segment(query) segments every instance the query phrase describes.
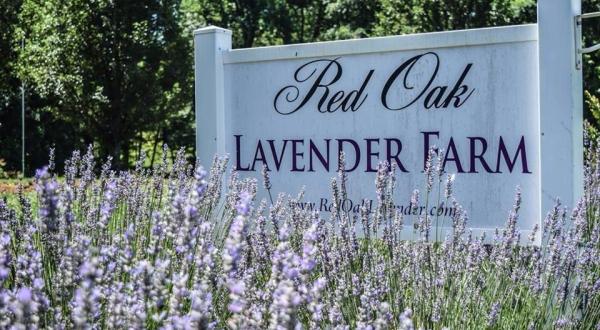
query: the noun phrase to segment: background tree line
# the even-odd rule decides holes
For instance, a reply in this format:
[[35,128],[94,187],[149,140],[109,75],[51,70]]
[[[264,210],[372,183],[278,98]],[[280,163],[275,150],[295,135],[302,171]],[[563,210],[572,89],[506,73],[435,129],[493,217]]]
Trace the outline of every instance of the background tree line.
[[[191,156],[194,151],[193,75],[192,31],[201,26],[216,25],[233,30],[233,47],[244,47],[354,38],[528,23],[536,21],[536,0],[200,0],[2,0],[0,4],[0,158],[5,160],[7,169],[15,171],[20,168],[20,104],[21,82],[25,84],[27,167],[28,174],[46,162],[48,149],[54,146],[58,164],[73,150],[94,143],[101,157],[112,156],[116,165],[126,169],[143,150],[148,154],[148,164],[161,154],[161,144],[167,143],[174,148],[184,147]],[[585,56],[586,119],[597,126],[600,121],[600,54]],[[600,42],[600,20],[585,23],[584,36],[586,44]],[[600,0],[584,0],[584,12],[600,10]]]

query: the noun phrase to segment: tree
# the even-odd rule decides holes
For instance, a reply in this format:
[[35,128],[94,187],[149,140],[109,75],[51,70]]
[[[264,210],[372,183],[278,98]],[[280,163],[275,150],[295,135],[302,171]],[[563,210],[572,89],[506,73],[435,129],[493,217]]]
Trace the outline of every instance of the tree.
[[[600,52],[594,52],[583,55],[583,77],[584,89],[590,93],[585,93],[584,98],[584,118],[597,129],[600,125],[600,114],[598,111],[598,99],[600,96]],[[588,47],[600,43],[600,19],[595,18],[593,19],[587,19],[583,21],[582,31],[583,37],[583,47]],[[582,3],[582,13],[600,11],[600,0],[584,0]]]
[[184,0],[182,6],[187,20],[185,24],[188,28],[192,26],[197,27],[205,25],[216,25],[233,31],[233,44],[234,48],[309,42],[327,40],[365,37],[369,35],[372,27],[376,20],[376,14],[379,7],[379,1],[373,0],[251,0],[244,1],[240,0],[219,1],[206,0]]
[[20,14],[23,30],[29,40],[20,56],[20,69],[22,74],[42,97],[57,100],[57,105],[50,109],[55,116],[64,120],[73,127],[83,127],[86,140],[98,143],[102,156],[112,155],[118,165],[125,168],[129,163],[130,141],[143,130],[154,130],[167,116],[170,111],[176,111],[185,106],[191,96],[190,83],[185,79],[191,67],[191,50],[179,24],[179,2],[175,0],[101,0],[95,1],[25,0]]
[[375,31],[376,35],[385,35],[411,33],[417,33],[476,28],[514,24],[533,23],[536,19],[536,10],[535,1],[531,0],[458,0],[454,1],[424,0],[382,0],[382,9],[378,13],[378,19]]
[[21,0],[5,0],[0,3],[0,145],[4,146],[0,150],[0,159],[5,159],[12,168],[10,169],[16,169],[16,165],[19,164],[20,153],[15,152],[20,146],[20,135],[18,130],[19,108],[19,88],[20,82],[15,73],[14,68],[18,54],[16,51],[15,36],[15,32],[18,21],[17,16],[13,14],[18,11],[21,5]]

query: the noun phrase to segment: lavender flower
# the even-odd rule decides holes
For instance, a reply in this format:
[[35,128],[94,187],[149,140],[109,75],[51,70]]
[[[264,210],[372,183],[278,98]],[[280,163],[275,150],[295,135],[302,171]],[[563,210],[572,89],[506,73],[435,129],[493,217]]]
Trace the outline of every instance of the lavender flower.
[[496,302],[492,306],[487,316],[487,326],[491,327],[495,325],[498,319],[499,313],[501,308],[500,303]]
[[407,309],[400,315],[399,320],[399,328],[403,330],[413,330],[414,328],[412,318],[412,311],[411,309]]
[[[541,228],[535,227],[526,239],[516,226],[523,201],[518,190],[505,224],[491,240],[468,227],[468,216],[454,191],[455,177],[448,174],[444,189],[444,205],[452,208],[452,231],[440,242],[427,242],[432,221],[421,214],[420,198],[429,204],[436,174],[440,185],[443,168],[442,151],[428,165],[426,197],[414,190],[407,213],[396,207],[394,168],[380,163],[376,180],[376,206],[362,205],[358,214],[342,209],[350,183],[341,165],[337,178],[331,181],[331,213],[319,213],[298,207],[303,193],[293,198],[280,193],[276,201],[252,204],[257,192],[257,180],[233,173],[224,188],[227,159],[216,157],[210,171],[188,163],[180,150],[171,167],[164,151],[162,162],[152,170],[144,169],[141,157],[133,171],[114,172],[106,161],[97,176],[91,148],[83,157],[76,151],[66,164],[64,182],[52,171],[53,165],[38,171],[34,201],[22,188],[16,198],[0,199],[0,328],[129,328],[176,329],[249,328],[365,329],[466,328],[513,326],[568,328],[595,328],[600,298],[600,222],[600,157],[588,152],[584,198],[570,211],[559,203],[549,213]],[[423,240],[404,240],[406,216],[414,218]]]
[[445,197],[446,199],[450,199],[452,197],[453,191],[453,187],[455,179],[455,174],[448,174],[447,177],[445,188]]
[[434,161],[436,154],[436,149],[437,148],[433,147],[428,150],[428,154],[427,159],[425,165],[424,171],[426,178],[426,190],[428,193],[432,191],[433,184],[434,170]]

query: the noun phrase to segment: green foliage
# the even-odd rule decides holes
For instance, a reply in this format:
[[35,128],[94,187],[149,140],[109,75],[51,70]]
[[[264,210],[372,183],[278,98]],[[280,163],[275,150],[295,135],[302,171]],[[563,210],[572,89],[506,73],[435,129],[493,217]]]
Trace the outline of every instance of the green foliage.
[[[583,55],[583,75],[584,89],[596,98],[600,96],[600,52],[594,52]],[[584,19],[582,28],[583,42],[584,48],[595,44],[600,43],[600,19]],[[588,102],[589,98],[587,94],[585,96],[586,101],[584,107],[584,118],[596,129],[600,126],[600,120],[592,112],[592,104]],[[594,12],[600,10],[600,0],[582,0],[582,12]],[[596,107],[596,114],[598,111]]]
[[600,136],[598,126],[591,123],[600,123],[600,99],[586,90],[584,93],[584,98],[585,104],[588,110],[588,114],[590,118],[589,122],[586,118],[585,127],[585,131],[587,135],[587,140],[592,142],[597,141]]
[[0,179],[4,179],[8,178],[8,174],[5,170],[4,168],[6,165],[6,164],[5,160],[0,158]]
[[11,158],[12,150],[6,147],[15,145],[19,147],[18,134],[10,134],[14,130],[10,129],[15,126],[12,122],[13,118],[18,118],[16,115],[19,102],[20,83],[16,75],[14,68],[16,62],[17,54],[15,50],[17,46],[14,32],[18,19],[14,13],[17,12],[21,1],[13,0],[0,1],[0,146],[0,157],[6,160],[12,164],[18,162],[17,158]]
[[414,0],[410,1],[400,0],[382,0],[382,10],[378,12],[375,35],[382,35],[428,32],[486,27],[513,24],[531,23],[535,21],[535,2],[526,0],[519,1],[511,0],[496,0],[488,1],[470,0],[448,1],[426,0]]
[[233,30],[233,47],[248,47],[265,45],[298,43],[325,40],[342,39],[369,36],[376,22],[376,14],[381,6],[380,1],[370,0],[365,1],[347,0],[285,0],[225,1],[217,2],[209,0],[183,0],[182,7],[187,26],[216,25]]
[[14,14],[20,6],[20,1],[16,0],[5,0],[0,3],[0,109],[8,108],[15,101],[18,91],[15,87],[19,83],[15,75],[14,68],[16,56],[15,48],[16,48],[14,36],[14,30],[17,22],[17,18]]
[[55,117],[63,119],[73,127],[81,127],[90,142],[98,142],[103,156],[110,155],[123,165],[128,165],[129,142],[142,131],[155,128],[157,124],[167,119],[169,113],[175,112],[189,105],[190,92],[187,72],[191,66],[191,51],[188,41],[181,33],[179,22],[179,1],[152,1],[148,0],[130,1],[47,1],[25,0],[21,9],[20,18],[23,23],[20,32],[27,41],[19,59],[19,71],[42,97],[57,100],[57,104],[49,109]]

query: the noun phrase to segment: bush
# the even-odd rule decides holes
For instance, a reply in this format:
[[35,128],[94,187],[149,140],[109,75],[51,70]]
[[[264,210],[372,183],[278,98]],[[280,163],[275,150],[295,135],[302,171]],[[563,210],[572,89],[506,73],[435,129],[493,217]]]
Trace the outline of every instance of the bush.
[[[520,233],[515,228],[521,201],[518,192],[505,228],[500,230],[489,245],[468,231],[468,218],[455,201],[458,211],[451,218],[454,233],[440,242],[432,242],[432,218],[417,218],[418,228],[404,228],[408,221],[391,207],[396,174],[381,163],[376,180],[378,203],[372,213],[363,208],[358,217],[335,208],[328,216],[299,209],[297,199],[280,195],[273,203],[253,202],[258,182],[253,179],[241,179],[232,172],[223,190],[227,159],[216,158],[209,173],[185,162],[182,152],[171,167],[166,160],[150,171],[140,165],[132,172],[112,172],[109,161],[101,166],[100,175],[94,175],[95,162],[90,150],[85,156],[75,152],[65,165],[64,181],[58,181],[53,164],[36,172],[37,199],[30,200],[21,193],[18,208],[12,209],[0,201],[0,327],[191,329],[195,328],[292,328],[298,325],[308,328],[405,329],[422,328],[489,328],[500,329],[595,328],[600,322],[600,228],[597,221],[600,202],[600,167],[597,161],[586,167],[586,196],[570,214],[559,204],[547,214],[542,231],[543,246],[519,245]],[[344,172],[331,182],[334,201],[345,195],[346,179]],[[416,241],[401,240],[402,230],[416,230],[421,238]],[[442,181],[442,174],[431,170],[425,179]],[[446,190],[449,200],[453,200],[451,179]]]
[[4,169],[6,165],[6,161],[5,163],[4,159],[0,158],[0,179],[7,179],[9,177],[7,172]]

